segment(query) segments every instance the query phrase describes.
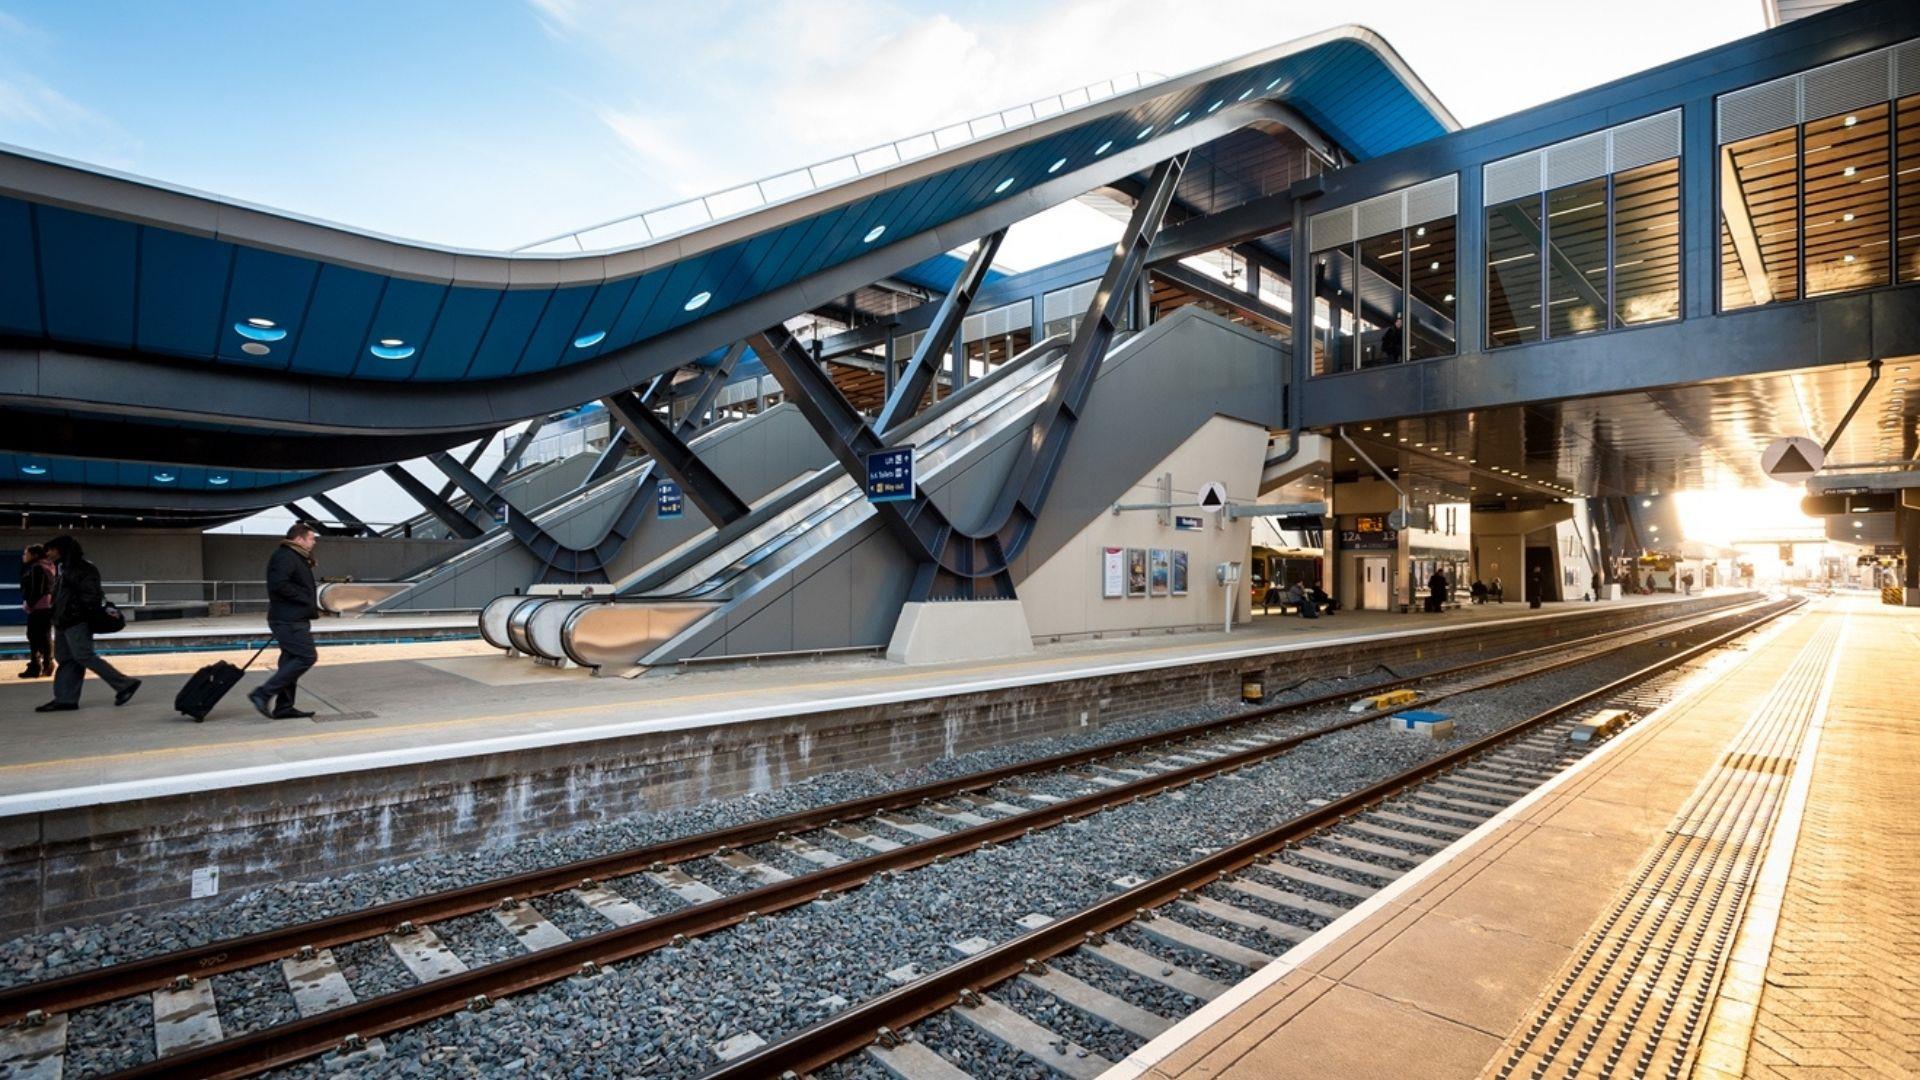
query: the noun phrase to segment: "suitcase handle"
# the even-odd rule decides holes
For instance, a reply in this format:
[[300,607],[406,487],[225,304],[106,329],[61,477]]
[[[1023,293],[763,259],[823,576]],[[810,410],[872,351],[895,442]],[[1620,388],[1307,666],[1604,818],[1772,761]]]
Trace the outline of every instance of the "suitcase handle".
[[253,662],[257,660],[267,647],[271,646],[274,642],[274,638],[270,636],[265,642],[242,667],[242,673],[251,668]]

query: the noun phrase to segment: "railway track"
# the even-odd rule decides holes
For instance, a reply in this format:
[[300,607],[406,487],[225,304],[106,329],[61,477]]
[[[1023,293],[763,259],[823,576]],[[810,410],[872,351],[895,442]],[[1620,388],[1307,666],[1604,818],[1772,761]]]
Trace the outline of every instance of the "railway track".
[[954,1062],[978,1056],[979,1039],[1061,1076],[1094,1078],[1116,1062],[1033,1019],[1012,1002],[1037,990],[1141,1044],[1169,1029],[1177,1020],[1081,976],[1102,965],[1204,1002],[1230,987],[1174,957],[1186,956],[1246,972],[1262,967],[1571,765],[1598,743],[1569,738],[1608,709],[1652,710],[1670,702],[1684,680],[1674,670],[1800,605],[1789,603],[1744,627],[1712,637],[1445,754],[1360,789],[1149,881],[1134,882],[1111,897],[1038,927],[703,1074],[703,1080],[745,1080],[749,1077],[892,1077],[901,1080],[964,1080],[977,1074]]
[[[1371,710],[1308,730],[1287,730],[1290,719],[1358,697],[1419,685],[1423,705],[1565,669],[1671,634],[1749,616],[1759,604],[1670,619],[1256,710],[1201,724],[690,837],[644,848],[0,992],[0,1018],[20,1018],[8,1037],[17,1066],[58,1060],[67,1013],[144,993],[152,998],[156,1060],[124,1074],[244,1075],[327,1051],[379,1052],[378,1035],[463,1009],[483,1009],[503,996],[656,950],[899,872],[1270,759],[1312,739],[1373,722],[1393,709]],[[224,1039],[210,975],[277,964],[301,1016]],[[418,984],[358,1002],[331,950],[345,943],[381,941]],[[434,930],[466,917],[498,930],[497,962],[469,968]],[[529,898],[579,906],[610,929],[580,937],[555,925]]]

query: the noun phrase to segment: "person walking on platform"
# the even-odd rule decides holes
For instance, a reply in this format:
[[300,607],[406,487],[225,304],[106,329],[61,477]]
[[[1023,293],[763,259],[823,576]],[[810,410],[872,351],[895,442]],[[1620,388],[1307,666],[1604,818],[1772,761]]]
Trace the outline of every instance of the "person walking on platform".
[[247,696],[258,712],[270,719],[303,719],[315,714],[295,708],[297,682],[317,661],[317,652],[311,632],[311,622],[318,614],[313,551],[318,538],[316,530],[305,522],[295,522],[270,558],[265,576],[269,596],[268,627],[281,649],[277,671]]
[[38,712],[76,711],[86,672],[90,669],[115,691],[114,705],[125,705],[140,687],[142,681],[124,675],[96,653],[93,646],[94,624],[106,605],[100,571],[84,557],[79,543],[71,536],[60,535],[47,542],[46,553],[57,566],[57,576],[50,609],[53,632],[53,655],[57,663],[53,700],[36,708]]
[[1443,613],[1448,592],[1448,583],[1444,574],[1440,569],[1436,568],[1428,581],[1429,594],[1425,606],[1426,611],[1430,613]]
[[52,650],[52,607],[57,571],[41,545],[31,545],[22,551],[22,567],[19,578],[23,606],[27,616],[27,637],[30,661],[20,677],[28,679],[53,676],[54,662]]

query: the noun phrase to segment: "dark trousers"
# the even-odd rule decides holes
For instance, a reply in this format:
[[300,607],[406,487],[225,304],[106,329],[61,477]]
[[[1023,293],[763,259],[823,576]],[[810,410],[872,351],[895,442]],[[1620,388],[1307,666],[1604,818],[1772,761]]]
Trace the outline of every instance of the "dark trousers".
[[66,704],[78,704],[86,671],[90,670],[106,682],[117,694],[135,681],[121,673],[94,651],[93,632],[87,624],[81,623],[59,631],[54,640],[53,654],[58,663],[54,685],[54,700]]
[[317,653],[308,621],[292,622],[269,621],[269,629],[281,649],[277,669],[255,693],[274,697],[276,709],[293,707],[295,700],[296,688],[298,679],[317,663]]
[[51,671],[54,665],[52,635],[52,613],[50,609],[42,609],[28,612],[27,637],[30,653],[29,665]]

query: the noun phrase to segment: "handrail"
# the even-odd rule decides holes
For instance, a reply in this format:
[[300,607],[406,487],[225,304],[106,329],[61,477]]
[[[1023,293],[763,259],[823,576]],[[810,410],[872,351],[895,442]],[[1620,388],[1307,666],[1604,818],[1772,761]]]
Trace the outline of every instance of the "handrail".
[[[807,195],[822,189],[1063,113],[1167,78],[1162,73],[1135,71],[950,125],[946,125],[705,195],[630,214],[511,248],[511,253],[566,254],[566,241],[580,254],[654,242]],[[596,232],[620,229],[590,249],[585,238]]]

